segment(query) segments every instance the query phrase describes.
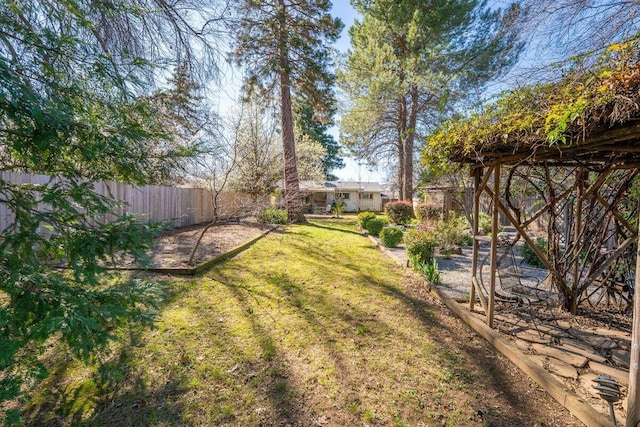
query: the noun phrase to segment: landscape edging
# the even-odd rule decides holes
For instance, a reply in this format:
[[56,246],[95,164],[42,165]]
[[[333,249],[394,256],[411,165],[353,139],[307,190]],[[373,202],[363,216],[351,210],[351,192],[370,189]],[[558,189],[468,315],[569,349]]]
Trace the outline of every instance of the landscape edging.
[[[558,402],[564,406],[570,413],[586,425],[590,427],[615,427],[608,417],[598,411],[590,405],[582,401],[574,392],[567,388],[558,380],[543,368],[538,365],[482,321],[474,316],[453,299],[436,287],[426,285],[438,296],[445,305],[497,350],[501,353],[538,384]],[[386,249],[370,236],[367,237],[387,256],[402,265],[398,260],[391,256]]]
[[231,258],[243,251],[268,234],[272,231],[278,228],[278,225],[270,228],[254,238],[243,243],[222,254],[201,263],[193,267],[109,267],[108,270],[133,271],[140,271],[180,275],[195,275],[211,268],[216,264]]

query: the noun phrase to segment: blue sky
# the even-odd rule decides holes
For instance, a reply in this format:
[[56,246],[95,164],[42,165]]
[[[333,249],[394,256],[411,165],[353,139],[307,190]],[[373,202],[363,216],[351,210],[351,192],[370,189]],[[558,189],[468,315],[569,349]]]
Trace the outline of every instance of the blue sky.
[[[365,166],[358,163],[356,159],[350,158],[345,158],[345,167],[341,169],[331,172],[342,180],[357,181],[373,181],[382,183],[385,180],[386,172],[377,170],[370,170]],[[338,17],[344,22],[344,28],[340,38],[335,45],[336,49],[345,54],[350,46],[348,30],[358,15],[347,0],[337,0],[333,2],[331,14]],[[339,131],[337,127],[333,127],[330,132],[336,140],[339,140]]]

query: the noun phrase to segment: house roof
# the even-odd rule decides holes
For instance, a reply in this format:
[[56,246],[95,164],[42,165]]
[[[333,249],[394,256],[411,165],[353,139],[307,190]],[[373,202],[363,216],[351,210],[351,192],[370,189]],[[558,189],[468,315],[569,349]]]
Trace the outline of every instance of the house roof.
[[382,186],[377,182],[366,182],[344,181],[326,181],[322,182],[310,181],[300,181],[300,190],[323,192],[350,192],[354,191],[371,192],[382,192],[383,190]]

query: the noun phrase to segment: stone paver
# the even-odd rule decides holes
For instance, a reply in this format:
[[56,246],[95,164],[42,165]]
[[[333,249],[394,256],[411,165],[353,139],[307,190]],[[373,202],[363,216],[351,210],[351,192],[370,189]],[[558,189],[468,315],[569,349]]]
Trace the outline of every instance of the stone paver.
[[588,359],[584,356],[575,354],[567,351],[561,347],[557,347],[552,345],[546,345],[535,343],[531,346],[533,351],[539,354],[549,356],[562,361],[576,368],[584,368],[588,363]]
[[596,362],[589,362],[589,368],[596,373],[609,376],[625,386],[628,386],[629,378],[629,374],[627,370],[619,369],[612,366]]
[[594,350],[593,347],[583,342],[576,339],[570,338],[563,338],[559,340],[561,345],[566,351],[582,355],[593,361],[602,363],[606,363],[607,359],[602,355]]
[[569,328],[567,331],[571,336],[585,342],[593,347],[597,349],[613,349],[618,348],[618,344],[613,339],[596,334],[592,332],[581,330],[574,328]]
[[536,363],[544,368],[551,373],[561,377],[570,379],[574,380],[578,379],[578,373],[576,369],[572,366],[558,359],[557,359],[543,355],[529,355],[530,358]]

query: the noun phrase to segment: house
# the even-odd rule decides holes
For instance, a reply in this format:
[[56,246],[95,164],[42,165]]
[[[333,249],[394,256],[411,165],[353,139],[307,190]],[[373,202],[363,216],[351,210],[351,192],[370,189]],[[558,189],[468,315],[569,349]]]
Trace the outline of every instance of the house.
[[325,213],[329,211],[332,205],[335,200],[343,200],[345,204],[345,212],[374,211],[382,211],[382,186],[376,182],[329,181],[322,182],[308,181],[300,181],[300,190],[305,196],[305,205],[303,209],[303,213]]

